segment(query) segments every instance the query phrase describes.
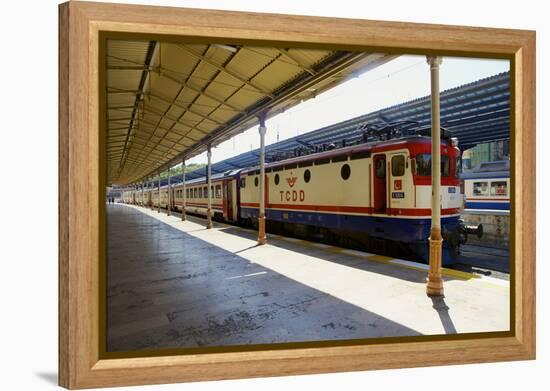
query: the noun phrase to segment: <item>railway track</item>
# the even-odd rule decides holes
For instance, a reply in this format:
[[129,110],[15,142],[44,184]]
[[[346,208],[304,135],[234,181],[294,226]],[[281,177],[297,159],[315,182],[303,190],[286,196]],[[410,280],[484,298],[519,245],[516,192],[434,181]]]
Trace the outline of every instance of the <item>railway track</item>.
[[452,268],[463,271],[471,272],[501,279],[509,280],[510,265],[509,248],[500,248],[495,246],[491,246],[472,244],[466,244],[461,247],[461,251],[458,262]]

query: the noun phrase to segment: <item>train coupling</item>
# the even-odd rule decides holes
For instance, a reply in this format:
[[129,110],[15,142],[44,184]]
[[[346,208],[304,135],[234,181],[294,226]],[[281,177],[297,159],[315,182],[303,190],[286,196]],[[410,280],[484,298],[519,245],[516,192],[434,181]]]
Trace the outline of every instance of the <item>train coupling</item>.
[[463,220],[460,220],[460,232],[462,237],[461,240],[461,244],[462,244],[466,243],[468,235],[476,235],[478,239],[481,239],[483,235],[483,226],[482,224],[474,225],[466,225]]

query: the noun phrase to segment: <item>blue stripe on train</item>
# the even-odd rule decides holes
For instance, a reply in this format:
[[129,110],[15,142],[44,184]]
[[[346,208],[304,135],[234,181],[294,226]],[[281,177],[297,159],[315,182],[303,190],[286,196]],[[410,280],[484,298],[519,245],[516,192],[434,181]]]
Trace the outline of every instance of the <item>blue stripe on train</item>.
[[[391,217],[385,217],[365,216],[312,212],[308,212],[289,210],[278,210],[266,209],[266,219],[271,220],[317,226],[328,228],[346,230],[358,232],[364,232],[370,236],[385,239],[408,243],[415,243],[421,241],[426,241],[430,234],[431,222],[430,218],[414,218],[410,219]],[[442,227],[443,231],[455,231],[458,227],[459,216],[454,217],[447,217],[442,219]],[[241,217],[246,218],[258,218],[258,209],[241,207]]]
[[508,210],[510,209],[510,205],[509,201],[495,202],[474,202],[470,201],[469,203],[468,200],[465,204],[465,208],[468,209],[477,209],[482,210],[486,209],[495,210]]

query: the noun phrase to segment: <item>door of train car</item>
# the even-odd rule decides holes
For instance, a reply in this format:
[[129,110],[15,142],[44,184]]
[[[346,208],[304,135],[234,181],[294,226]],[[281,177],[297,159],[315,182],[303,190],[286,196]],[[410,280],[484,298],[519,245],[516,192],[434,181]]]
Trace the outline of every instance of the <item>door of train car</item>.
[[231,189],[231,181],[225,180],[223,182],[223,202],[224,218],[228,221],[232,221],[233,219],[233,207],[232,203],[233,195]]
[[236,182],[234,178],[230,180],[224,181],[224,210],[226,213],[226,219],[229,221],[236,221],[237,219],[236,201],[237,197],[236,192]]
[[175,194],[176,196],[175,186],[171,186],[169,189],[170,193],[169,198],[170,205],[169,206],[170,210],[175,210]]
[[379,155],[375,155],[373,158],[374,164],[373,187],[374,201],[373,205],[374,213],[385,213],[387,208],[387,181],[386,174],[387,176],[386,163],[386,156],[383,154]]

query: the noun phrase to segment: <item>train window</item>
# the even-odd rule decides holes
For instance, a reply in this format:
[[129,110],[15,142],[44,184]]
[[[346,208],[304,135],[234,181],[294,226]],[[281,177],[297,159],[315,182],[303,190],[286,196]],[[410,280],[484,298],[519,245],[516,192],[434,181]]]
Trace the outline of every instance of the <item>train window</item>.
[[[431,154],[420,154],[416,156],[416,167],[417,175],[422,176],[431,176]],[[445,155],[441,155],[441,176],[446,177],[450,176],[450,161],[449,156]]]
[[385,178],[386,174],[386,168],[385,159],[377,159],[375,165],[375,174],[377,178]]
[[275,185],[278,185],[280,181],[280,178],[279,174],[276,174],[274,178],[274,181]]
[[271,170],[274,172],[277,172],[282,171],[284,167],[282,166],[277,166],[279,167],[275,167]]
[[245,188],[246,186],[246,178],[241,178],[240,181],[240,186],[241,188]]
[[208,198],[208,189],[205,185],[203,188],[203,196],[204,198]]
[[422,176],[430,176],[431,174],[431,154],[418,154],[416,157],[416,169],[417,175]]
[[203,189],[201,186],[198,190],[198,198],[203,198]]
[[488,182],[474,182],[473,185],[473,192],[474,196],[485,196],[489,195],[489,191]]
[[293,164],[288,164],[284,166],[285,171],[286,170],[293,169],[297,168],[297,163],[291,163]]
[[448,156],[444,155],[442,155],[441,158],[441,176],[446,177],[450,176],[450,160]]
[[311,178],[311,173],[309,169],[306,169],[304,173],[304,179],[305,183],[309,183],[309,182]]
[[221,185],[216,185],[215,192],[215,197],[219,199],[221,198]]
[[491,182],[490,195],[493,196],[506,196],[508,195],[507,190],[507,182],[505,181],[493,181]]
[[392,176],[396,177],[397,176],[403,176],[405,171],[405,158],[402,154],[397,156],[393,156],[391,160],[392,174]]
[[459,178],[460,176],[461,171],[462,173],[461,161],[460,157],[456,157],[458,158],[455,158],[455,171],[454,173],[456,178]]
[[308,161],[302,162],[298,164],[298,167],[309,167],[313,165],[313,161],[309,160],[311,161]]
[[346,180],[349,179],[349,178],[351,174],[351,170],[349,165],[348,164],[344,164],[341,168],[341,175],[342,179]]
[[258,187],[259,179],[258,177],[255,177],[254,182],[255,186]]
[[194,188],[194,197],[192,198],[198,198],[198,188]]

